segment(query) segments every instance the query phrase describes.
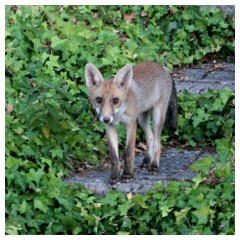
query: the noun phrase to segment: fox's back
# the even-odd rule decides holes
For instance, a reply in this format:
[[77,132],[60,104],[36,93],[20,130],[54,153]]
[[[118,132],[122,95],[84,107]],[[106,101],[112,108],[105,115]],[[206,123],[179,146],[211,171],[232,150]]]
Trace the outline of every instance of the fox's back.
[[172,84],[172,80],[170,75],[167,69],[158,63],[152,62],[144,62],[137,65],[133,66],[133,78],[131,86],[131,89],[134,93],[138,103],[138,107],[141,112],[148,110],[150,108],[161,98],[168,103],[169,98],[171,94]]

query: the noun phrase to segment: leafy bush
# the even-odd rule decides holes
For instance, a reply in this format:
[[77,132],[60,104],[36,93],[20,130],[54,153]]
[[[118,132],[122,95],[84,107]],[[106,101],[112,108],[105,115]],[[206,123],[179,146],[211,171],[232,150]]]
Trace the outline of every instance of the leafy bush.
[[[233,146],[224,139],[220,139],[216,142],[219,155],[219,161],[209,156],[192,165],[192,169],[200,173],[192,179],[193,184],[186,182],[172,182],[166,185],[162,183],[155,184],[155,191],[150,191],[143,195],[124,194],[117,191],[112,191],[104,198],[98,197],[76,185],[70,185],[61,181],[52,170],[51,161],[41,158],[41,167],[34,165],[29,161],[12,157],[7,159],[6,166],[7,185],[6,200],[6,234],[13,234],[234,234],[234,193],[233,150]],[[50,170],[45,172],[44,166]]]
[[196,94],[190,94],[185,90],[184,94],[178,96],[179,102],[179,135],[177,139],[187,141],[193,146],[200,145],[204,145],[208,144],[215,145],[215,140],[219,138],[224,137],[228,139],[234,138],[235,134],[235,95],[228,88],[221,90],[208,90],[208,93],[202,95]]

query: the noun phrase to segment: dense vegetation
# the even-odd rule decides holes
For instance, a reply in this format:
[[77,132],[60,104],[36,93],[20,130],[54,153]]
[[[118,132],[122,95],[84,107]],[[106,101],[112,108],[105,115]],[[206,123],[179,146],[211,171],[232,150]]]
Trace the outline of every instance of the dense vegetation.
[[[125,64],[145,61],[157,61],[165,65],[171,70],[176,65],[197,63],[210,54],[217,54],[218,57],[234,56],[234,17],[224,18],[220,11],[206,8],[201,11],[195,6],[184,7],[180,6],[108,6],[6,6],[6,172],[6,234],[234,234],[234,129],[235,95],[228,90],[210,91],[202,96],[185,93],[179,97],[179,141],[193,146],[206,145],[216,146],[218,157],[207,157],[193,165],[192,169],[200,173],[193,180],[193,184],[174,182],[166,186],[160,183],[156,185],[155,190],[143,195],[125,195],[114,190],[102,199],[79,186],[70,185],[62,181],[61,177],[66,176],[73,167],[70,160],[81,161],[96,164],[107,157],[107,148],[105,142],[103,126],[96,120],[94,112],[88,100],[84,76],[84,67],[87,62],[93,62],[108,76],[112,75]],[[168,139],[167,132],[163,138],[166,143]],[[121,134],[120,140],[124,141],[125,135]]]

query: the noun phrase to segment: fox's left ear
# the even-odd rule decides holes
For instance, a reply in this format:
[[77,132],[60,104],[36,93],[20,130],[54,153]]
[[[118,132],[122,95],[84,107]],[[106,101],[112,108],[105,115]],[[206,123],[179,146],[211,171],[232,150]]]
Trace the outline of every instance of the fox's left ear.
[[125,66],[118,72],[113,81],[113,83],[118,84],[116,85],[120,88],[123,88],[128,89],[130,87],[133,74],[132,67],[130,64],[128,64]]

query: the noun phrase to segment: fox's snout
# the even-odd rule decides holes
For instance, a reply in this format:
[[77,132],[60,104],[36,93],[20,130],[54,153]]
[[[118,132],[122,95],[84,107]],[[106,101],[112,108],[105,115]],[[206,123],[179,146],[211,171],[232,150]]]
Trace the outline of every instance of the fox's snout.
[[111,118],[109,117],[103,117],[103,119],[102,119],[104,123],[108,124],[109,123],[111,122]]
[[100,114],[99,117],[100,121],[106,124],[111,124],[109,123],[113,122],[114,118],[113,116],[105,116]]
[[95,109],[98,114],[98,116],[101,122],[103,122],[105,124],[109,124],[113,122],[116,116],[119,111],[119,109],[117,108],[113,109],[113,106],[109,106],[109,107],[106,108],[106,107],[99,108],[95,107]]
[[110,112],[106,113],[102,112],[104,111],[100,111],[98,112],[97,110],[100,121],[104,123],[105,124],[109,124],[113,122],[114,120],[115,114],[113,113],[108,113]]

